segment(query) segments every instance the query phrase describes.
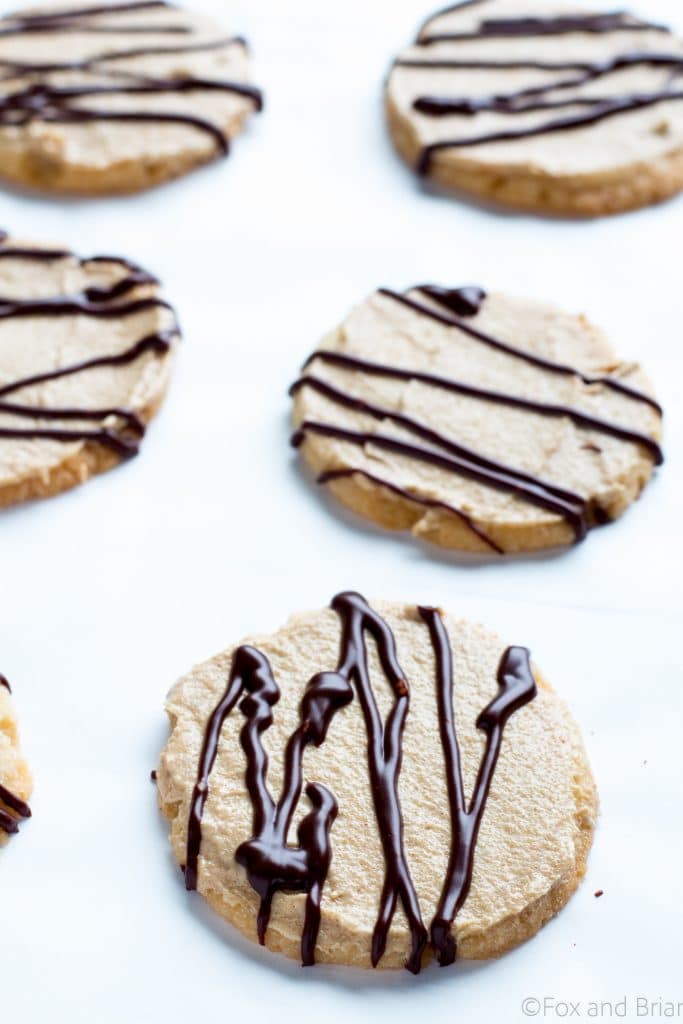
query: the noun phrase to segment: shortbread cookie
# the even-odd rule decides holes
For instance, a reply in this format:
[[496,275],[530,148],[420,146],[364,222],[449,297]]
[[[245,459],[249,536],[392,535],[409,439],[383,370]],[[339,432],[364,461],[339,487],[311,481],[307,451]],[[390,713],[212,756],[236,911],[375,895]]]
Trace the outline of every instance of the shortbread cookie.
[[484,292],[478,288],[450,289],[425,284],[401,293],[382,288],[369,297],[313,352],[294,387],[294,441],[322,484],[354,511],[388,529],[409,529],[417,536],[448,548],[481,553],[529,551],[582,540],[590,527],[617,518],[640,492],[663,457],[659,446],[661,411],[639,366],[617,361],[604,336],[582,317],[564,314],[550,306]]
[[15,12],[0,19],[0,176],[21,185],[54,192],[107,193],[138,191],[178,176],[227,153],[230,139],[240,131],[247,117],[262,106],[261,92],[250,84],[246,43],[241,37],[231,36],[207,20],[161,0],[140,0],[90,4],[85,1],[74,6],[57,5]]
[[662,26],[622,11],[601,13],[564,0],[469,0],[438,11],[420,29],[415,43],[394,62],[385,91],[389,128],[398,151],[420,174],[431,177],[445,186],[519,209],[582,216],[609,214],[657,202],[683,189],[683,43]]
[[10,687],[6,678],[0,674],[0,846],[5,844],[9,836],[19,832],[19,822],[32,816],[27,802],[30,797],[32,789],[31,777],[27,765],[19,751],[17,724],[10,696]]
[[172,732],[157,770],[160,806],[171,823],[171,843],[187,884],[247,936],[302,962],[419,969],[433,953],[444,966],[460,958],[495,957],[533,935],[570,897],[583,875],[597,815],[596,791],[578,729],[567,708],[532,667],[525,647],[507,647],[491,632],[433,608],[384,603],[370,606],[359,594],[342,593],[327,610],[296,615],[275,635],[248,640],[195,668],[172,689],[167,706]]
[[68,251],[15,241],[0,237],[0,506],[54,494],[71,487],[137,453],[148,422],[161,404],[168,382],[173,352],[178,339],[178,327],[172,307],[160,297],[158,281],[140,267],[114,256],[102,256],[80,259]]

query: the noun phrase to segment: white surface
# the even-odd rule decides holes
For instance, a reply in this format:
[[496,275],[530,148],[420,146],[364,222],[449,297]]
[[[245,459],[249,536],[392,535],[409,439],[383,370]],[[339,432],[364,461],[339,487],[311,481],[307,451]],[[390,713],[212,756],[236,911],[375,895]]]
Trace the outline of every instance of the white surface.
[[[409,40],[426,8],[420,0],[347,0],[343,3],[208,0],[202,5],[250,37],[268,105],[226,161],[148,195],[120,200],[59,202],[0,191],[0,223],[22,236],[68,244],[82,252],[121,251],[161,274],[186,330],[171,392],[136,461],[58,499],[5,512],[0,518],[0,666],[13,682],[25,747],[35,773],[34,818],[2,854],[0,872],[0,1021],[14,1024],[227,1021],[417,1021],[518,1022],[524,996],[579,1000],[586,1019],[589,999],[629,1000],[627,1020],[635,1019],[635,996],[683,998],[680,976],[681,845],[680,736],[682,370],[681,253],[683,199],[637,214],[591,223],[554,222],[490,212],[422,192],[392,152],[383,130],[379,88],[391,54]],[[583,727],[602,795],[602,815],[587,879],[564,912],[532,941],[497,963],[427,971],[421,976],[308,971],[242,943],[194,897],[187,897],[170,855],[149,776],[167,732],[161,705],[168,687],[187,667],[249,631],[267,631],[299,608],[320,606],[348,586],[376,596],[440,604],[496,627],[509,641],[529,645],[542,669],[570,702]],[[666,464],[643,498],[618,524],[592,534],[585,544],[555,557],[472,565],[346,519],[300,473],[288,445],[288,384],[319,337],[375,285],[405,286],[418,279],[500,286],[586,312],[610,332],[620,352],[646,362],[667,411]],[[644,13],[681,22],[678,0],[649,0]]]

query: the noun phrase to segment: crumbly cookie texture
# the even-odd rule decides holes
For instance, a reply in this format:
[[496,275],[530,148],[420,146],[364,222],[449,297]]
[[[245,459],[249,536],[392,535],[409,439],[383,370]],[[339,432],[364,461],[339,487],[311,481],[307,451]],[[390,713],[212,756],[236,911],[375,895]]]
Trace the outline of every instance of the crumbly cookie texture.
[[44,191],[91,194],[137,192],[181,175],[226,153],[231,139],[240,132],[248,116],[261,106],[261,93],[249,84],[249,60],[245,41],[204,18],[157,0],[126,0],[93,4],[81,2],[15,12],[0,20],[0,59],[4,68],[0,92],[0,174],[6,181]]
[[0,506],[51,496],[81,483],[137,453],[146,424],[158,410],[166,390],[178,334],[174,311],[161,298],[158,281],[139,267],[115,257],[79,258],[68,252],[4,237],[0,243]]
[[[661,434],[661,413],[650,403],[651,387],[640,366],[618,360],[603,334],[581,316],[568,315],[551,306],[495,293],[484,296],[473,314],[457,316],[418,287],[403,294],[377,291],[357,307],[311,356],[294,388],[294,440],[320,483],[351,510],[389,530],[404,530],[443,547],[484,554],[529,551],[573,543],[587,528],[619,517],[645,486],[660,455],[656,444]],[[600,429],[601,422],[626,430],[625,438]],[[527,405],[559,407],[559,415]],[[506,396],[513,401],[494,402],[496,395]],[[579,510],[579,522],[572,520],[572,509]],[[554,372],[547,362],[569,372]],[[575,415],[590,417],[593,427]]]
[[659,25],[623,12],[605,12],[557,0],[476,0],[437,12],[420,29],[416,42],[399,56],[389,75],[385,96],[389,129],[398,151],[411,166],[448,188],[518,209],[573,216],[599,216],[641,207],[669,197],[683,188],[683,42]]
[[[22,802],[28,802],[32,792],[32,780],[28,766],[19,749],[18,726],[9,691],[0,678],[0,786]],[[5,845],[11,832],[3,827],[3,822],[11,830],[15,829],[12,823],[18,821],[20,817],[12,806],[4,802],[0,793],[0,846]]]
[[[535,669],[538,694],[509,719],[475,849],[471,888],[453,928],[459,957],[480,959],[497,956],[533,935],[570,898],[584,873],[597,817],[597,794],[578,728],[566,707]],[[304,781],[329,788],[338,803],[338,814],[331,827],[332,860],[322,894],[321,921],[315,956],[317,962],[368,967],[371,963],[371,947],[386,869],[368,770],[368,735],[356,692],[353,701],[336,713],[323,744],[305,748]],[[409,693],[399,784],[407,862],[426,926],[435,913],[447,869],[452,836],[436,692],[436,660],[428,629],[415,607],[373,601],[372,607],[391,629]],[[213,908],[251,939],[255,939],[259,899],[235,857],[236,850],[255,833],[240,736],[247,712],[236,707],[224,722],[203,813],[197,889]],[[166,703],[172,732],[157,769],[160,807],[170,823],[170,842],[179,865],[186,866],[189,816],[200,756],[210,716],[226,690],[234,647],[197,667],[175,685]],[[335,610],[298,614],[274,635],[247,640],[267,657],[281,693],[262,741],[268,753],[268,786],[276,801],[282,789],[285,749],[300,719],[298,710],[307,682],[319,672],[334,672],[340,652],[341,626]],[[476,718],[497,693],[496,674],[505,647],[500,639],[484,628],[440,613],[453,653],[455,719],[466,795],[471,796],[485,743]],[[305,913],[304,894],[276,893],[265,938],[268,948],[298,959]],[[399,903],[379,966],[397,968],[405,963],[411,937]],[[388,720],[392,695],[371,639],[366,647],[370,677],[382,722]],[[298,806],[288,838],[293,846],[304,809]]]

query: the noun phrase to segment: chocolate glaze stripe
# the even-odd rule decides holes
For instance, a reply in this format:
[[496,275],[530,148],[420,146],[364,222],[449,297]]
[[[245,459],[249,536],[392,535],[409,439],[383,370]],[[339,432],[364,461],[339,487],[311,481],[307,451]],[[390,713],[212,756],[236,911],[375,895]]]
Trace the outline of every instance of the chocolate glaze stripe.
[[[495,349],[552,373],[575,377],[587,385],[601,385],[616,391],[625,396],[648,405],[661,415],[663,409],[655,400],[645,393],[629,386],[611,376],[593,376],[585,374],[574,367],[549,360],[497,338],[467,323],[463,323],[461,318],[456,316],[447,316],[432,309],[403,294],[387,288],[380,288],[377,293],[404,305],[417,313],[428,317],[448,327],[456,327],[470,337]],[[457,294],[460,290],[445,290],[432,285],[421,285],[409,290],[418,290],[434,301],[445,306],[450,312],[454,312],[454,305],[444,299],[444,295]],[[315,353],[311,358],[316,358],[319,353]]]
[[427,46],[442,42],[479,41],[489,39],[528,39],[542,37],[554,37],[577,33],[581,34],[598,35],[647,30],[668,33],[667,27],[660,24],[644,22],[635,19],[621,11],[600,15],[570,15],[555,17],[529,17],[486,19],[481,22],[476,30],[467,32],[445,32],[429,34],[421,33],[416,42],[417,46]]
[[25,428],[14,428],[0,427],[0,438],[5,439],[52,440],[66,443],[74,441],[95,442],[111,449],[119,456],[124,459],[132,457],[139,452],[139,441],[145,433],[144,425],[137,415],[131,411],[121,408],[96,409],[56,408],[45,409],[37,406],[19,406],[7,403],[0,403],[0,413],[40,420],[58,419],[56,420],[96,421],[100,422],[116,417],[123,421],[123,432],[117,433],[112,429],[103,427],[98,430],[70,429],[62,428],[54,429],[35,427]]
[[172,306],[165,300],[154,297],[141,298],[124,303],[107,304],[107,298],[101,297],[93,301],[88,299],[86,291],[82,295],[69,297],[53,297],[41,299],[12,299],[0,297],[0,320],[21,317],[77,315],[106,318],[126,317],[155,308],[165,308],[172,312]]
[[[242,36],[231,36],[203,43],[155,47],[140,47],[104,52],[92,58],[73,62],[28,63],[0,59],[0,67],[10,71],[10,78],[17,74],[31,74],[81,70],[85,72],[94,71],[101,64],[124,59],[134,59],[147,56],[168,56],[180,54],[207,52],[235,45],[247,48],[247,42]],[[126,74],[130,77],[145,81],[147,76],[140,76],[135,72],[120,72],[108,71],[106,75]]]
[[415,370],[375,363],[333,351],[317,350],[312,357],[323,362],[376,376],[405,381],[414,381],[479,400],[525,410],[531,413],[552,418],[567,418],[577,426],[611,436],[623,441],[642,445],[652,457],[656,465],[663,464],[663,453],[657,442],[647,435],[590,415],[574,408],[564,405],[540,402],[507,393],[480,388],[457,380]]
[[[582,75],[552,81],[518,90],[510,93],[481,98],[420,96],[412,103],[415,110],[434,116],[442,116],[454,113],[472,115],[487,109],[507,114],[528,112],[531,107],[518,105],[516,101],[580,87],[623,70],[641,66],[683,69],[683,56],[679,55],[637,52],[618,56],[610,60],[582,66],[573,64],[541,65],[531,62],[466,62],[469,69],[486,68],[494,69],[527,68],[540,68],[544,70],[582,70]],[[579,95],[563,102],[567,105],[586,103],[603,103],[607,101],[607,97],[583,97]],[[399,61],[396,66],[413,67],[430,67],[430,62],[406,63]],[[450,62],[447,67],[457,69],[461,67],[460,62]]]
[[27,803],[12,793],[0,783],[0,800],[3,804],[20,817],[27,819],[31,817],[31,810]]
[[[179,337],[179,329],[176,327],[166,331],[161,331],[144,337],[120,353],[107,356],[97,357],[50,371],[19,379],[8,384],[0,387],[0,398],[26,387],[93,369],[109,366],[117,366],[129,364],[147,352],[153,352],[159,354],[167,353],[170,349],[173,339]],[[44,416],[45,410],[41,408],[40,413]]]
[[13,259],[32,260],[49,262],[55,260],[67,258],[73,255],[67,250],[48,250],[14,247],[0,248],[0,259]]
[[[391,420],[407,431],[448,452],[450,459],[433,463],[431,450],[411,445],[406,446],[398,439],[401,449],[387,449],[435,464],[446,470],[516,495],[532,503],[561,515],[570,523],[578,541],[584,538],[588,529],[587,506],[582,497],[532,475],[487,458],[406,415],[364,401],[337,389],[318,378],[307,376],[296,382],[292,389],[294,393],[304,387],[310,387],[336,403],[382,421]],[[307,428],[321,434],[320,425],[306,421],[292,437],[292,445],[297,446],[302,443]],[[354,437],[385,437],[377,434],[354,434]],[[348,431],[343,431],[343,439],[349,440]],[[326,482],[319,477],[318,482]]]
[[485,470],[479,465],[399,440],[393,437],[378,433],[347,430],[330,424],[305,420],[291,438],[293,447],[301,446],[307,433],[334,438],[362,447],[369,445],[429,464],[456,475],[476,480],[497,489],[512,493],[529,502],[563,517],[570,525],[578,542],[585,537],[588,526],[585,504],[572,506],[570,502],[559,499],[552,493],[547,491],[540,480],[536,486],[520,483],[518,478],[506,472],[503,466],[499,472]]
[[485,545],[498,554],[504,554],[503,550],[482,530],[475,524],[471,517],[455,506],[445,502],[421,496],[413,491],[409,491],[378,476],[363,469],[353,468],[330,470],[318,474],[317,482],[322,485],[341,479],[357,476],[363,477],[375,485],[387,490],[406,500],[420,505],[424,507],[442,509],[454,515],[466,524],[469,530],[477,536]]
[[11,686],[8,680],[4,675],[0,673],[0,686],[6,689],[11,694]]
[[434,155],[443,150],[454,148],[465,148],[478,145],[523,139],[588,127],[618,115],[651,107],[663,102],[677,102],[683,100],[683,91],[677,92],[663,91],[655,94],[640,94],[608,101],[606,100],[590,113],[552,120],[539,125],[515,131],[511,130],[486,133],[476,136],[442,140],[422,148],[416,167],[417,172],[422,175],[429,173]]
[[0,808],[0,829],[8,834],[16,834],[19,830],[18,819],[27,819],[31,817],[31,811],[29,805],[7,789],[0,783],[0,803],[5,806]]
[[18,12],[8,14],[1,20],[16,21],[26,24],[55,22],[76,17],[106,15],[157,8],[169,9],[173,6],[164,0],[131,0],[131,2],[116,4],[101,4],[89,7],[84,6],[25,14]]
[[[403,821],[398,788],[402,757],[402,739],[410,699],[408,683],[398,661],[394,636],[388,625],[358,593],[348,592],[335,596],[331,606],[339,615],[342,623],[342,636],[338,674],[353,682],[362,710],[368,738],[367,750],[372,796],[385,859],[386,871],[380,902],[380,910],[372,937],[371,962],[376,967],[385,952],[387,938],[399,899],[411,933],[411,950],[405,967],[413,973],[418,973],[427,941],[427,932],[422,920],[418,899],[410,874],[404,846]],[[385,721],[381,717],[371,683],[364,632],[369,632],[375,642],[380,662],[393,694],[394,701]]]
[[501,747],[505,727],[510,717],[535,697],[537,692],[526,647],[511,647],[506,650],[500,662],[497,675],[499,693],[478,716],[476,726],[486,734],[486,744],[469,805],[465,796],[460,753],[455,724],[453,702],[453,662],[449,638],[438,609],[421,607],[417,610],[429,629],[436,660],[437,697],[440,735],[445,758],[452,840],[448,867],[438,907],[431,925],[430,936],[441,966],[452,964],[457,952],[452,926],[470,891],[476,845],[480,827]]
[[576,87],[633,67],[644,66],[674,68],[683,66],[683,57],[679,54],[639,51],[619,55],[610,59],[593,63],[577,61],[541,61],[530,59],[497,60],[493,59],[427,59],[397,58],[392,66],[405,68],[447,70],[512,70],[575,71],[583,73],[570,79],[561,79],[506,95],[506,97],[527,95]]

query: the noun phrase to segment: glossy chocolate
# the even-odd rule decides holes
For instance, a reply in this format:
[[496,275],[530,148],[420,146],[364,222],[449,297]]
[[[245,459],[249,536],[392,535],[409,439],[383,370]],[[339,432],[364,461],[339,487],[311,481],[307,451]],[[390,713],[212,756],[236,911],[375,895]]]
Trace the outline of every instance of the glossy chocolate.
[[[399,662],[393,632],[385,620],[356,592],[338,594],[331,603],[342,624],[337,670],[318,673],[308,683],[300,707],[300,722],[285,745],[283,792],[276,803],[268,787],[268,757],[261,738],[272,723],[280,692],[265,654],[249,645],[235,649],[226,689],[207,722],[189,811],[185,877],[187,889],[197,889],[203,815],[210,786],[210,776],[219,752],[223,724],[237,704],[246,719],[239,738],[246,758],[246,785],[253,809],[253,836],[238,847],[235,856],[261,900],[256,924],[259,941],[264,943],[275,892],[307,894],[301,949],[303,965],[313,964],[324,888],[332,857],[332,827],[339,810],[334,796],[326,787],[311,781],[304,790],[312,810],[300,821],[295,847],[286,840],[303,788],[303,758],[306,745],[320,746],[327,738],[334,717],[357,698],[366,728],[369,783],[386,866],[370,952],[373,967],[380,962],[399,900],[411,934],[406,969],[418,974],[429,939],[407,861],[399,787],[403,734],[410,705],[410,688]],[[440,903],[431,927],[432,941],[443,965],[455,959],[452,924],[469,891],[476,843],[507,719],[536,695],[526,649],[510,647],[503,655],[498,673],[499,694],[480,714],[476,724],[486,735],[485,749],[470,803],[465,802],[453,716],[453,669],[448,634],[436,609],[418,609],[428,627],[436,661],[436,695],[451,810],[451,854]],[[372,637],[393,701],[385,718],[380,711],[369,672],[366,634]]]

